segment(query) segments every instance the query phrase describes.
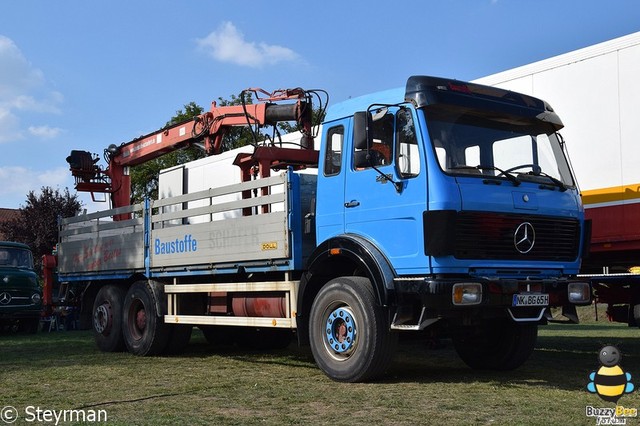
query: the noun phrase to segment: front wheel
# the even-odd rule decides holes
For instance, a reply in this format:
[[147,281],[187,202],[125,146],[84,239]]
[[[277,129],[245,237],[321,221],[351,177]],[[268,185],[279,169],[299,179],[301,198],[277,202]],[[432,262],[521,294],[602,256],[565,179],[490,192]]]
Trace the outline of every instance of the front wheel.
[[497,370],[501,371],[512,370],[523,364],[533,352],[537,338],[538,324],[521,324],[506,320],[487,321],[479,327],[466,327],[455,330],[452,338],[455,349],[459,356],[469,367],[476,369]]
[[392,359],[397,343],[397,334],[390,332],[387,318],[383,309],[377,301],[370,280],[362,277],[341,277],[333,280],[323,287],[316,297],[311,308],[309,329],[311,349],[316,362],[323,372],[333,380],[345,382],[360,382],[374,379],[383,374]]

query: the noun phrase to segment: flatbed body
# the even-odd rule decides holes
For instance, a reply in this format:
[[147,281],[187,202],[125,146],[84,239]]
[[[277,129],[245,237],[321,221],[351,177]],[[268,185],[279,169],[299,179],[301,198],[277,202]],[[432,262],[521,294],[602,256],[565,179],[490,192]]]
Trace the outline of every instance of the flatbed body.
[[[224,186],[135,205],[61,220],[58,270],[61,279],[66,281],[83,280],[106,280],[141,273],[150,278],[172,276],[203,275],[235,273],[241,268],[248,272],[289,271],[300,270],[313,245],[313,233],[304,233],[302,227],[304,215],[308,213],[310,198],[315,191],[316,175],[284,172],[272,177]],[[235,214],[225,215],[247,209],[260,210],[260,214],[245,216]],[[242,192],[260,190],[260,195],[246,199],[241,199]],[[113,221],[112,216],[129,213],[133,218],[121,221]],[[237,200],[219,203],[215,200],[237,194]],[[200,207],[182,208],[188,203],[199,203]]]

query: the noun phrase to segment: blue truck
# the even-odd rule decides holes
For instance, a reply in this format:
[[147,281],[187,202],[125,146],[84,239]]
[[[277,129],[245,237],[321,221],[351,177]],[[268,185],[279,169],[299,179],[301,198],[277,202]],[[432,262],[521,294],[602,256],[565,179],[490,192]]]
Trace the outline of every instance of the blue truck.
[[[286,347],[295,335],[300,344],[309,345],[318,366],[333,380],[351,382],[374,380],[386,372],[401,333],[427,333],[449,337],[462,360],[473,369],[509,370],[522,365],[535,348],[538,326],[547,322],[556,307],[569,319],[577,320],[575,306],[590,303],[590,283],[576,278],[590,236],[578,191],[559,131],[564,125],[546,101],[514,92],[445,78],[411,76],[404,87],[351,99],[328,108],[322,126],[319,149],[315,150],[310,91],[276,91],[250,105],[217,107],[189,122],[174,125],[104,151],[109,164],[104,171],[90,153],[74,150],[68,159],[79,190],[110,193],[115,209],[62,219],[57,254],[58,279],[68,288],[82,289],[81,313],[91,320],[97,345],[104,351],[126,350],[141,356],[181,351],[197,325],[211,343],[236,342],[240,347],[261,348]],[[125,205],[130,193],[116,194],[128,185],[127,168],[198,141],[212,154],[219,154],[222,134],[233,126],[250,125],[255,133],[280,121],[297,121],[302,134],[298,147],[285,147],[278,137],[259,137],[232,161],[239,168],[238,182],[228,183],[214,170],[225,170],[220,161],[213,163],[214,176],[203,172],[198,185],[185,164],[167,171],[174,181],[171,190],[141,204]]]

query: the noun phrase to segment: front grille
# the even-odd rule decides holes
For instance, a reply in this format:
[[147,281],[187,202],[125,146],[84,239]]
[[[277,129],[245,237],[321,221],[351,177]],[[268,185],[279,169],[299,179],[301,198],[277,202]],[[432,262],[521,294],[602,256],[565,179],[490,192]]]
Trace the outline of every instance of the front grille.
[[[459,259],[494,259],[517,260],[572,261],[576,259],[579,251],[580,231],[579,220],[554,217],[512,214],[500,214],[481,212],[459,212],[456,218],[454,250],[454,256]],[[529,247],[525,240],[519,251],[514,240],[522,241],[527,231],[527,238],[532,239],[531,228],[535,233],[533,247]],[[515,236],[516,230],[524,223],[530,224],[526,231],[522,227],[516,240]]]
[[32,306],[33,304],[31,297],[32,292],[17,290],[4,290],[0,286],[0,309],[7,307],[21,307]]

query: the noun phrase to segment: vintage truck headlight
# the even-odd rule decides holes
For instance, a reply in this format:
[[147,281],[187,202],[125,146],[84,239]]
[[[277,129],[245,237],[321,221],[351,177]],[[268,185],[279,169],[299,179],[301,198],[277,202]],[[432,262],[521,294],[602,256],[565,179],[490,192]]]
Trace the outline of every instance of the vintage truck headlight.
[[36,293],[34,293],[31,297],[32,302],[35,304],[36,304],[40,303],[41,299],[41,298],[40,294]]
[[481,303],[482,299],[482,285],[479,283],[457,283],[453,285],[452,294],[452,301],[454,305],[473,305]]
[[568,299],[570,303],[576,303],[576,304],[589,302],[590,300],[591,289],[588,283],[574,282],[568,284]]

